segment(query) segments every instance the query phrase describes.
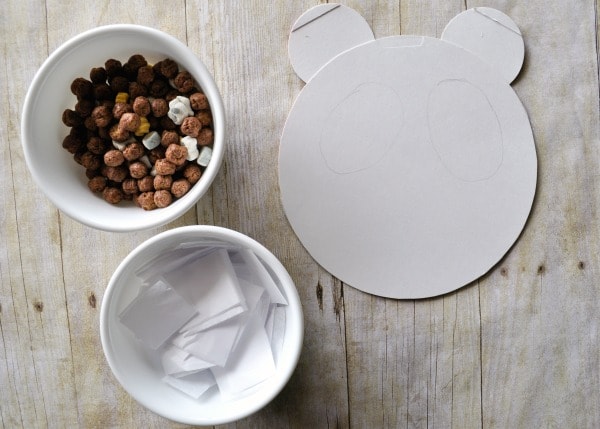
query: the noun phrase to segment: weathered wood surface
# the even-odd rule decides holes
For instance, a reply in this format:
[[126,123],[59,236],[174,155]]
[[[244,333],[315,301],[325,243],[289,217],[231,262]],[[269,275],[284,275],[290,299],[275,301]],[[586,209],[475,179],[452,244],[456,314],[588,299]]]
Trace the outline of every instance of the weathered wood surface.
[[[51,0],[3,1],[0,17],[2,64],[0,79],[0,305],[0,427],[181,427],[142,408],[116,383],[103,357],[98,332],[99,307],[108,279],[120,261],[134,246],[160,231],[186,224],[205,223],[233,228],[258,240],[280,258],[297,284],[305,312],[306,334],[301,361],[287,388],[266,409],[230,427],[525,427],[600,427],[600,225],[598,221],[600,202],[598,51],[598,0],[496,1],[447,0],[347,1],[365,17],[378,37],[399,34],[439,35],[450,18],[468,7],[493,6],[509,14],[520,27],[526,42],[526,64],[514,87],[529,114],[538,151],[539,181],[533,212],[521,237],[505,258],[481,280],[442,297],[417,301],[379,299],[344,285],[323,270],[306,253],[288,225],[279,200],[276,168],[279,139],[287,114],[302,85],[288,63],[286,41],[292,21],[316,1],[104,1],[86,3]],[[120,22],[143,24],[161,29],[187,43],[207,64],[221,89],[228,119],[228,151],[221,171],[210,192],[195,208],[169,226],[127,235],[99,232],[76,223],[55,209],[35,186],[27,170],[20,145],[19,126],[24,96],[36,70],[52,51],[75,34],[98,25]]]

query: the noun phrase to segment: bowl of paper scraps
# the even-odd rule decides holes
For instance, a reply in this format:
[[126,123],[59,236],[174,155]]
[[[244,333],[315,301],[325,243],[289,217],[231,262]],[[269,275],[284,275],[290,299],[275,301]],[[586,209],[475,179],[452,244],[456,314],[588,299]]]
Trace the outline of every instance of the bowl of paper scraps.
[[152,237],[133,250],[120,264],[111,278],[103,298],[100,320],[101,341],[106,358],[115,377],[127,392],[142,405],[156,413],[171,420],[192,425],[215,425],[236,421],[257,411],[269,403],[284,387],[294,371],[299,358],[303,339],[303,318],[301,305],[294,283],[280,261],[266,248],[251,238],[233,230],[213,226],[195,225],[172,229]]

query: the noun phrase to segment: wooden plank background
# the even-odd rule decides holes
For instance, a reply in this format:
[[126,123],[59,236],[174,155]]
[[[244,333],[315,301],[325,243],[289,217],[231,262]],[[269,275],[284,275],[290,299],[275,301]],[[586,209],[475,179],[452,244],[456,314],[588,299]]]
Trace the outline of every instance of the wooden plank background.
[[[377,38],[404,33],[439,37],[446,23],[460,11],[477,6],[494,6],[512,17],[524,35],[527,50],[524,68],[513,86],[530,116],[539,160],[538,187],[532,213],[522,236],[504,259],[480,280],[446,296],[417,301],[381,299],[355,290],[329,275],[312,260],[290,229],[280,203],[277,176],[278,141],[292,103],[303,85],[291,68],[287,56],[287,34],[294,20],[317,1],[100,1],[89,3],[52,0],[3,0],[0,16],[2,63],[0,70],[0,267],[0,428],[76,427],[181,427],[142,408],[115,381],[101,351],[98,327],[100,303],[108,280],[121,259],[136,245],[163,230],[189,224],[213,224],[235,229],[258,240],[279,257],[294,279],[302,300],[307,330],[299,366],[285,390],[264,410],[229,427],[282,428],[330,427],[589,428],[600,427],[600,296],[599,233],[600,185],[598,55],[598,0],[488,0],[444,0],[348,1],[371,25]],[[167,32],[188,44],[211,70],[222,93],[228,120],[227,155],[208,196],[176,222],[154,230],[127,234],[102,233],[76,223],[53,207],[33,182],[24,162],[19,129],[24,96],[35,72],[49,54],[70,37],[98,25],[126,22],[151,26]]]

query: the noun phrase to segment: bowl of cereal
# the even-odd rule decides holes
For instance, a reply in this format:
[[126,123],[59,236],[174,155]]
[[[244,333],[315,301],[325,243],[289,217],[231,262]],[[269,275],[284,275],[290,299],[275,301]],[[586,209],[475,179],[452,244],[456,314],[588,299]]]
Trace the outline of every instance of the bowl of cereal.
[[75,36],[54,51],[36,73],[25,98],[21,126],[21,138],[26,162],[34,180],[53,204],[70,217],[88,226],[106,231],[125,232],[152,228],[172,221],[194,206],[210,187],[219,170],[224,154],[224,109],[218,88],[203,62],[184,44],[174,37],[158,30],[138,25],[117,24],[98,27]]
[[110,280],[103,298],[100,314],[100,331],[103,350],[114,376],[124,389],[144,407],[171,420],[192,425],[215,425],[229,423],[246,417],[260,410],[275,398],[288,382],[296,367],[302,348],[304,327],[301,303],[293,281],[280,261],[265,247],[250,237],[226,228],[204,225],[195,225],[171,229],[152,237],[135,248],[117,267]]

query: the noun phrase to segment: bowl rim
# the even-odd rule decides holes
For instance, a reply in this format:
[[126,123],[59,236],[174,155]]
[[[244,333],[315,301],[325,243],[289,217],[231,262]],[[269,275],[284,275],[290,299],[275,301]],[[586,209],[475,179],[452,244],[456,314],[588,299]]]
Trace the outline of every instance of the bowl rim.
[[[190,225],[175,228],[158,234],[144,241],[131,251],[120,263],[110,278],[103,297],[99,317],[101,345],[107,362],[114,376],[121,386],[130,396],[144,407],[161,416],[176,422],[192,425],[214,425],[230,423],[246,417],[258,411],[268,404],[278,395],[288,382],[296,368],[301,354],[304,338],[304,324],[302,307],[298,292],[294,282],[281,262],[264,246],[252,238],[234,230],[222,227],[210,225]],[[298,327],[298,335],[290,337],[290,347],[293,351],[293,358],[279,363],[278,373],[282,375],[277,378],[270,391],[266,391],[260,400],[245,408],[232,410],[227,416],[203,418],[202,416],[190,419],[178,417],[176,413],[158,411],[150,404],[135,396],[130,387],[125,385],[123,372],[117,363],[110,336],[110,328],[109,311],[115,294],[121,287],[118,282],[120,278],[129,268],[130,263],[141,253],[165,239],[176,237],[189,238],[194,236],[210,237],[222,239],[233,244],[239,244],[248,247],[273,270],[282,283],[288,302],[288,306],[296,311],[290,312],[294,325]]]
[[[114,232],[129,232],[145,230],[163,225],[180,217],[199,201],[202,196],[209,190],[220,169],[225,154],[225,125],[226,118],[222,97],[213,77],[202,60],[184,43],[175,37],[158,29],[137,24],[109,24],[92,28],[73,36],[55,49],[44,61],[33,77],[25,96],[21,117],[20,138],[26,164],[30,173],[38,187],[53,204],[57,208],[71,218],[83,224],[99,230]],[[39,92],[46,83],[47,75],[61,60],[64,55],[92,38],[114,32],[131,33],[139,33],[161,39],[175,50],[189,55],[188,61],[193,64],[197,73],[193,73],[194,79],[202,78],[201,87],[208,97],[213,118],[219,118],[213,122],[214,140],[211,161],[204,171],[199,182],[194,185],[188,194],[164,209],[157,209],[148,214],[135,225],[127,224],[123,225],[118,222],[104,222],[86,218],[75,209],[74,205],[62,203],[48,191],[50,186],[34,166],[36,153],[32,144],[31,127],[34,126],[32,115],[37,102]]]

